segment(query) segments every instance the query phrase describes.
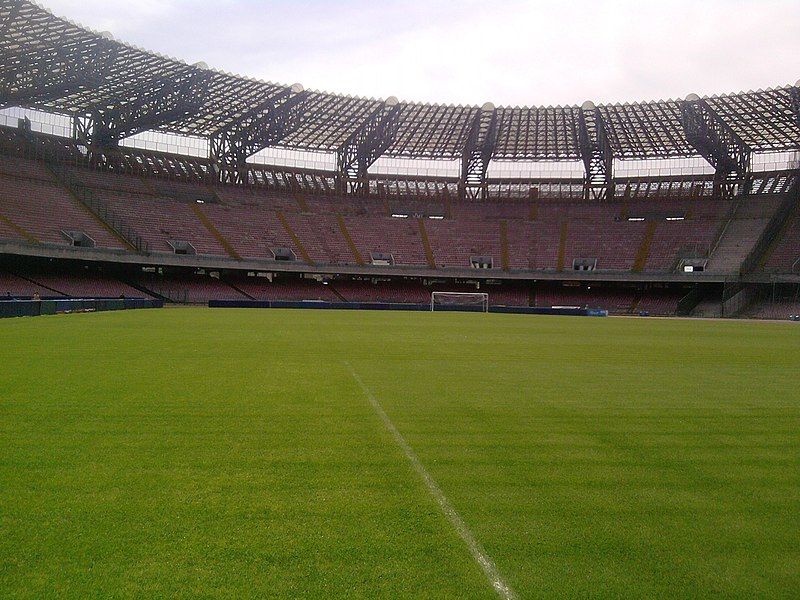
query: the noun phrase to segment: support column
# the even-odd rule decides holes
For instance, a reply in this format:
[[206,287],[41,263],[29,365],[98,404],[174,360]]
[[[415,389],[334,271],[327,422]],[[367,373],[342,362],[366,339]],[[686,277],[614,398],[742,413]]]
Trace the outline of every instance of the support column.
[[613,168],[613,153],[606,134],[604,121],[599,110],[591,101],[587,101],[581,107],[579,114],[579,140],[581,156],[585,166],[584,195],[584,200],[611,200],[614,195]]
[[168,81],[154,81],[139,89],[135,100],[125,100],[113,105],[102,104],[91,108],[82,114],[76,115],[73,120],[73,138],[87,147],[90,153],[90,160],[102,160],[110,158],[115,154],[121,139],[177,121],[195,113],[202,107],[207,91],[211,75],[204,63],[197,63]]
[[790,93],[792,108],[795,116],[795,120],[799,128],[800,126],[800,79],[794,87],[790,88]]
[[750,180],[752,151],[747,145],[715,111],[711,108],[707,102],[695,94],[691,94],[681,103],[682,123],[686,138],[690,145],[715,168],[714,189],[715,197],[733,197],[738,192],[747,193]]
[[346,141],[337,151],[336,191],[341,194],[369,195],[368,169],[394,142],[399,126],[401,107],[396,97],[390,97],[361,124],[358,129],[351,134]]
[[305,105],[308,94],[299,83],[287,88],[267,99],[259,106],[213,134],[210,139],[210,156],[217,170],[217,176],[221,182],[245,183],[247,169],[246,162],[249,157],[263,149],[275,144],[297,129],[301,123],[305,112]]
[[461,170],[458,187],[459,198],[485,199],[488,193],[487,178],[488,167],[495,150],[498,129],[496,107],[491,103],[487,103],[482,106],[480,111],[476,114],[469,137],[462,153]]

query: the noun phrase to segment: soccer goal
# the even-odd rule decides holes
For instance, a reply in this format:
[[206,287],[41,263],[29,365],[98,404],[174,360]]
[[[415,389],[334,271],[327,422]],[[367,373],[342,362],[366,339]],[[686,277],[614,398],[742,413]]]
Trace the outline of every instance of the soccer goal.
[[489,308],[489,297],[488,293],[439,292],[431,292],[431,311],[441,310],[475,311],[488,312]]

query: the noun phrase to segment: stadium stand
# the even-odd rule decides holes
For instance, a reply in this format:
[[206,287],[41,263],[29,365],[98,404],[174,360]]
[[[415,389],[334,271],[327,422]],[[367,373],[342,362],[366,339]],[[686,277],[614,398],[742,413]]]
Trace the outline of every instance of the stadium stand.
[[43,286],[29,279],[25,278],[6,272],[0,271],[0,299],[8,297],[14,297],[27,298],[32,297],[37,293],[40,297],[63,296],[61,293]]
[[36,274],[32,276],[36,283],[52,290],[56,290],[66,296],[76,298],[109,298],[130,297],[140,297],[144,295],[141,291],[121,281],[108,277],[85,273],[72,273],[68,275],[60,274]]
[[256,300],[275,301],[318,301],[337,302],[342,300],[329,286],[315,280],[307,279],[278,279],[272,282],[264,280],[260,281],[255,278],[249,278],[245,280],[240,279],[232,280],[232,285],[252,299]]
[[790,216],[778,237],[773,244],[765,261],[765,269],[771,272],[794,273],[800,273],[800,202]]
[[123,249],[123,245],[60,185],[54,181],[40,178],[31,161],[14,161],[26,175],[36,175],[36,178],[17,177],[4,174],[0,176],[0,214],[7,220],[4,235],[24,240],[67,245],[70,243],[64,231],[81,231],[91,238],[98,247]]
[[[533,222],[517,202],[504,212],[496,203],[478,204],[451,200],[452,217],[423,220],[436,268],[470,268],[472,257],[490,258],[494,269],[502,268],[504,254],[510,270],[555,270],[559,268],[571,270],[576,261],[596,261],[596,271],[632,271],[648,230],[648,221],[655,224],[642,269],[653,272],[673,272],[682,257],[710,257],[717,236],[722,232],[716,255],[710,258],[708,270],[735,271],[755,244],[782,196],[743,199],[732,216],[730,201],[677,202],[670,200],[626,207],[629,214],[644,216],[619,219],[624,204],[613,201],[601,205],[541,200]],[[301,261],[306,254],[312,264],[351,265],[370,261],[374,253],[390,254],[397,265],[427,266],[427,260],[418,217],[390,217],[376,200],[353,203],[347,198],[321,197],[307,200],[304,211],[290,194],[262,194],[222,188],[213,195],[206,186],[185,184],[167,189],[161,181],[148,186],[141,178],[77,169],[71,171],[109,205],[113,212],[148,243],[152,252],[175,253],[174,241],[188,242],[198,255],[274,259],[276,248],[288,248]],[[0,205],[0,236],[12,239],[33,239],[48,243],[69,245],[63,230],[85,231],[99,246],[122,249],[122,245],[48,176],[34,161],[15,159],[6,161]],[[441,211],[436,203],[417,202],[409,216]],[[5,173],[16,168],[26,177],[13,177]],[[506,248],[501,247],[501,229],[505,229]],[[667,220],[670,215],[680,215],[682,220]]]
[[168,276],[163,276],[152,274],[143,274],[136,281],[137,286],[146,290],[153,295],[175,303],[204,304],[211,300],[251,299],[244,293],[216,278],[206,275],[184,274],[186,275],[176,274]]
[[[32,2],[18,0],[3,25],[16,39],[0,48],[21,69],[39,74],[34,78],[3,76],[5,126],[0,126],[0,259],[9,272],[2,281],[16,294],[41,289],[67,294],[127,295],[132,290],[180,302],[237,299],[426,302],[431,291],[489,291],[491,303],[517,306],[596,305],[623,314],[714,314],[723,296],[756,297],[757,287],[800,275],[800,246],[798,85],[734,94],[639,103],[546,107],[447,106],[339,96],[252,80],[176,61],[110,40],[57,17]],[[461,164],[459,174],[410,175],[370,169],[380,157]],[[69,94],[72,75],[63,73],[62,58],[79,70],[93,51],[115,53],[93,85]],[[292,167],[253,162],[260,151],[272,147],[328,157],[324,161]],[[159,102],[144,103],[136,81],[170,81],[173,95],[151,90]],[[531,164],[561,162],[569,176],[545,177]],[[145,149],[134,131],[163,140],[171,152]],[[43,270],[19,264],[22,258],[64,268],[37,281]],[[520,174],[502,175],[489,168],[503,161],[520,163]],[[614,174],[619,161],[637,161],[643,174]],[[254,119],[256,108],[279,98],[281,108]],[[702,169],[663,164],[672,159],[704,162]]]

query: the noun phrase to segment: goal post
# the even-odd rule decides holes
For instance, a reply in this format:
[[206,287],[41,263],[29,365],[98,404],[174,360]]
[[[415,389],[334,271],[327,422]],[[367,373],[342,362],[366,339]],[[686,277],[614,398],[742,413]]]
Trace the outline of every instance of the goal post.
[[431,312],[447,310],[464,311],[489,312],[489,293],[447,292],[431,292]]

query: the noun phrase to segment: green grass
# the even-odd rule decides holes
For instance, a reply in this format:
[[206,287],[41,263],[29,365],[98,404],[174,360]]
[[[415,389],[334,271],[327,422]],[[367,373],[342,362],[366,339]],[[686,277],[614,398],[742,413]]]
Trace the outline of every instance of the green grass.
[[493,598],[493,589],[360,389],[345,361],[359,374],[519,597],[792,597],[800,586],[800,326],[776,323],[564,318],[499,315],[310,311],[179,309],[0,320],[0,598],[201,597]]

